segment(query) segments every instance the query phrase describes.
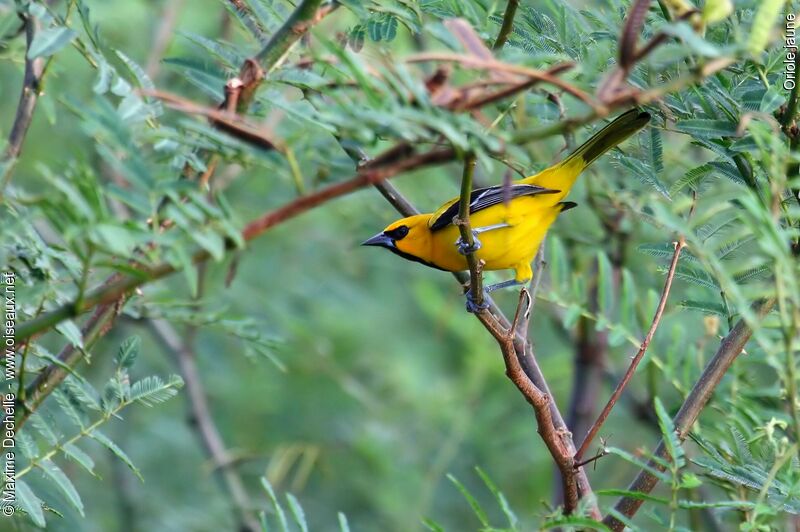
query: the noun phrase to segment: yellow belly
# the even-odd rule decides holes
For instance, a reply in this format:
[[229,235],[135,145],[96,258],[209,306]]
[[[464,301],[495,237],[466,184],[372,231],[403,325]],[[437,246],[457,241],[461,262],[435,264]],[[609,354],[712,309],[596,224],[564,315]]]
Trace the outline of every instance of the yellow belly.
[[[546,202],[536,197],[515,199],[511,208],[501,204],[483,210],[470,217],[470,224],[473,229],[504,223],[510,226],[491,230],[478,234],[482,246],[476,253],[476,257],[485,262],[484,270],[516,269],[523,275],[535,255],[544,236],[561,208],[550,201]],[[431,254],[434,264],[441,268],[451,271],[459,271],[468,269],[466,258],[457,250],[456,243],[460,235],[458,228],[454,226],[449,226],[434,233]],[[526,281],[518,276],[517,281]]]

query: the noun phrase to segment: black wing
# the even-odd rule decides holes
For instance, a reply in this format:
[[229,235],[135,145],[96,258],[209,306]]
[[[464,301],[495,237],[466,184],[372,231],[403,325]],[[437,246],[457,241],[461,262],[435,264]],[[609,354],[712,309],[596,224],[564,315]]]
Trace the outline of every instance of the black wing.
[[[561,191],[528,184],[513,184],[508,187],[500,185],[473,190],[470,196],[470,214],[504,202],[507,197],[509,201],[522,196],[557,193]],[[429,226],[430,231],[436,231],[444,228],[453,223],[454,218],[458,215],[459,207],[459,200],[455,199],[432,216]],[[508,188],[508,196],[504,193]]]

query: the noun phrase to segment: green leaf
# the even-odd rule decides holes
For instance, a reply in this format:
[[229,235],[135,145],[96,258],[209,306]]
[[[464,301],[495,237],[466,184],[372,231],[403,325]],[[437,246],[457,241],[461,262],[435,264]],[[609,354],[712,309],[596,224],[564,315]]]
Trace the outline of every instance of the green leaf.
[[116,365],[121,368],[130,368],[133,364],[138,356],[141,343],[141,338],[137,336],[131,336],[122,341],[115,359]]
[[447,474],[447,478],[455,485],[458,490],[467,501],[481,524],[485,527],[490,527],[488,516],[475,498],[466,488],[466,487],[451,474]]
[[289,527],[287,518],[283,509],[278,501],[271,483],[265,477],[261,477],[261,484],[267,493],[273,506],[274,511],[278,518],[282,531],[287,532],[289,531]]
[[664,32],[680,39],[695,53],[702,56],[712,58],[718,57],[722,55],[722,51],[715,45],[699,36],[691,26],[684,22],[679,22],[675,24],[664,26],[662,29]]
[[47,57],[56,53],[72,41],[77,36],[77,32],[67,27],[59,27],[42,30],[36,33],[27,53],[29,59],[34,59],[38,57]]
[[494,496],[501,508],[508,521],[510,528],[516,530],[519,520],[511,508],[509,502],[505,496],[497,487],[488,476],[480,467],[476,467],[476,471],[484,483]]
[[654,406],[662,436],[669,458],[676,467],[680,468],[685,464],[684,453],[680,440],[678,438],[674,424],[671,418],[666,411],[659,397],[654,398]]
[[749,52],[755,56],[759,56],[766,47],[770,39],[774,36],[773,29],[777,18],[781,10],[785,3],[785,0],[761,0],[759,7],[753,20],[747,45]]
[[432,532],[446,532],[443,526],[433,520],[429,518],[423,518],[422,523]]
[[76,324],[71,320],[64,320],[54,328],[68,340],[72,346],[81,349],[84,347],[82,333]]
[[91,474],[95,477],[94,466],[94,462],[92,458],[74,444],[69,443],[62,446],[62,450],[64,454],[79,464]]
[[295,522],[300,528],[301,532],[308,532],[308,527],[304,511],[301,505],[294,495],[290,493],[286,493],[286,497],[289,503],[289,507],[291,511],[294,518]]
[[774,87],[771,87],[765,92],[759,107],[759,111],[763,113],[772,114],[786,102],[786,97]]
[[714,169],[710,164],[704,164],[687,171],[684,176],[674,183],[670,189],[670,195],[674,196],[678,192],[684,188],[688,187],[693,190],[697,190],[699,186],[707,176],[713,173]]
[[130,391],[130,400],[139,402],[147,406],[153,406],[164,402],[177,395],[178,391],[184,384],[183,378],[173,374],[168,382],[164,383],[159,377],[155,376],[147,377],[133,384]]
[[681,307],[691,310],[699,311],[711,315],[726,316],[727,314],[723,305],[719,303],[714,302],[691,300],[685,300],[680,303]]
[[34,493],[27,483],[20,479],[16,479],[16,492],[17,502],[20,506],[32,520],[34,524],[40,527],[45,527],[46,523],[43,510],[43,503]]
[[84,508],[83,503],[78,492],[72,483],[62,470],[54,463],[50,460],[45,460],[38,465],[46,475],[53,480],[69,501],[82,517],[84,516]]
[[350,532],[350,529],[349,524],[347,518],[345,514],[339,511],[337,515],[340,529],[340,532]]
[[[602,317],[610,319],[612,315],[613,311],[615,295],[612,267],[608,256],[602,251],[598,251],[596,255],[597,265],[597,299],[599,307],[599,313]],[[596,326],[599,331],[605,327],[605,320],[598,320]]]
[[698,119],[682,120],[676,124],[677,130],[700,138],[718,138],[736,136],[738,127],[737,123],[726,120]]
[[121,448],[109,438],[98,430],[93,430],[88,436],[105,447],[124,463],[143,483],[144,480],[139,470],[135,466],[131,460]]

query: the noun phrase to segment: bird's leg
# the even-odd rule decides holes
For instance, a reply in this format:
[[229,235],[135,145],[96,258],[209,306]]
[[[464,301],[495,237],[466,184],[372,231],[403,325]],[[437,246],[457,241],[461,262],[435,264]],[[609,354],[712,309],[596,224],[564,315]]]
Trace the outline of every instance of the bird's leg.
[[482,302],[479,306],[475,299],[472,288],[470,288],[466,293],[466,309],[468,312],[476,314],[483,310],[489,308],[489,303],[485,300],[488,296],[488,292],[484,289],[484,297]]
[[516,280],[516,279],[509,280],[490,285],[485,287],[484,291],[488,293],[496,290],[513,286],[521,285],[525,283]]
[[472,229],[473,239],[473,245],[471,246],[460,237],[456,242],[456,246],[459,252],[464,255],[478,251],[483,246],[478,238],[479,234],[489,231],[508,227],[512,227],[507,223],[500,223],[492,225],[474,228]]

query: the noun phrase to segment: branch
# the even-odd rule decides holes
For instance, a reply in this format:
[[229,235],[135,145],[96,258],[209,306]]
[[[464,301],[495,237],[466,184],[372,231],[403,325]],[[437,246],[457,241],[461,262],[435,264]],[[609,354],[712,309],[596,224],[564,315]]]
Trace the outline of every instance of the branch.
[[478,318],[495,338],[500,346],[506,367],[507,375],[534,410],[539,433],[561,473],[564,495],[564,512],[569,515],[578,507],[579,493],[575,475],[574,463],[564,436],[567,435],[566,440],[571,441],[568,432],[558,428],[554,422],[550,396],[535,385],[522,368],[515,345],[517,327],[521,318],[527,319],[532,301],[527,289],[523,288],[520,292],[518,304],[514,319],[508,328],[503,328],[498,321],[492,318],[490,314],[483,312],[477,314]]
[[323,0],[301,0],[296,9],[274,34],[263,48],[254,58],[265,71],[269,72],[277,66],[295,43],[306,33],[311,26],[320,20],[326,13],[317,14],[317,10]]
[[513,28],[513,22],[519,4],[519,0],[508,0],[508,1],[504,15],[502,25],[493,47],[496,50],[502,49],[508,38]]
[[21,152],[26,135],[33,118],[33,114],[38,101],[41,81],[44,73],[45,60],[42,56],[34,59],[28,58],[28,52],[36,34],[41,29],[41,22],[35,17],[26,13],[24,24],[26,36],[26,53],[24,78],[15,117],[8,140],[8,144],[2,161],[0,161],[5,167],[0,170],[0,195],[10,179],[11,168]]
[[[462,178],[458,217],[456,223],[463,241],[470,250],[474,248],[475,240],[470,224],[469,215],[474,170],[476,165],[476,159],[474,154],[470,153],[465,158]],[[475,251],[470,251],[465,254],[470,274],[470,283],[469,288],[477,308],[483,304],[483,295],[481,265],[475,255]]]
[[675,274],[682,249],[686,246],[684,237],[682,235],[675,244],[675,248],[658,305],[650,327],[637,353],[633,358],[627,370],[600,414],[586,435],[574,458],[576,462],[580,462],[585,452],[604,423],[626,387],[634,375],[635,371],[645,354],[662,318]]
[[[727,371],[746,345],[753,333],[752,327],[742,318],[722,341],[718,350],[704,370],[673,420],[678,438],[683,441]],[[627,490],[645,494],[650,493],[659,480],[649,472],[642,470]],[[644,502],[641,498],[622,497],[615,506],[615,511],[628,518],[632,518]],[[776,303],[774,298],[757,302],[753,309],[758,319],[763,319]],[[620,532],[625,528],[625,524],[610,514],[602,521],[614,531]],[[666,458],[667,451],[662,440],[653,453],[655,457]],[[651,459],[649,467],[661,471],[665,469],[657,462]]]
[[30,416],[41,404],[44,400],[71,372],[65,368],[72,368],[109,329],[114,319],[119,312],[124,302],[124,296],[119,296],[118,300],[99,306],[83,326],[81,333],[83,346],[79,347],[69,343],[62,349],[57,358],[59,363],[54,363],[44,369],[37,376],[25,389],[24,401],[18,402],[16,425],[17,431],[21,428]]
[[606,112],[602,106],[597,104],[593,98],[585,92],[565,81],[547,72],[522,66],[505,63],[492,59],[485,59],[474,56],[445,52],[419,53],[407,58],[406,62],[410,63],[434,61],[455,62],[467,66],[492,72],[497,71],[518,75],[548,83],[561,89],[584,102],[598,112]]
[[213,419],[195,359],[195,353],[191,346],[182,340],[171,324],[163,320],[149,320],[149,326],[161,342],[173,353],[185,383],[191,412],[190,419],[214,465],[216,471],[220,473],[238,513],[241,526],[238,530],[256,532],[262,529],[251,510],[252,505],[242,480],[231,460],[221,435]]

